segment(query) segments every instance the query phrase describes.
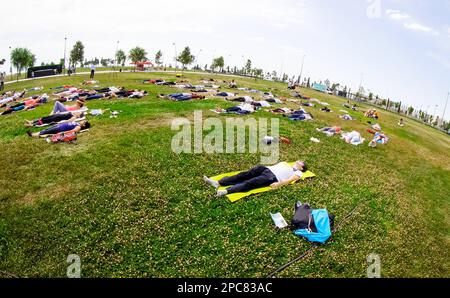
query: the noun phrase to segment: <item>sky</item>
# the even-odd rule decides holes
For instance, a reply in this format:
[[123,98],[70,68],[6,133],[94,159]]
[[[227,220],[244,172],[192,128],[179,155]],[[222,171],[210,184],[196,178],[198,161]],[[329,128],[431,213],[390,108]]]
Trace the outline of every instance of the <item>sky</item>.
[[[3,12],[0,18],[0,57],[9,60],[10,47],[27,47],[36,55],[38,66],[42,62],[56,62],[64,56],[64,38],[67,37],[67,54],[78,39],[85,45],[85,57],[89,59],[96,57],[112,58],[117,47],[127,52],[136,45],[146,49],[151,60],[158,49],[162,51],[164,63],[173,63],[173,57],[186,46],[190,47],[199,65],[211,64],[213,57],[223,56],[226,65],[242,67],[247,59],[251,59],[253,65],[266,71],[276,71],[298,76],[304,59],[303,76],[316,80],[330,80],[357,90],[361,80],[364,88],[383,98],[389,98],[441,116],[450,87],[450,0],[270,0],[232,0],[222,1],[200,0],[178,0],[162,1],[140,0],[58,0],[16,0],[3,2]],[[0,70],[10,73],[8,61]],[[450,104],[445,119],[450,120]]]

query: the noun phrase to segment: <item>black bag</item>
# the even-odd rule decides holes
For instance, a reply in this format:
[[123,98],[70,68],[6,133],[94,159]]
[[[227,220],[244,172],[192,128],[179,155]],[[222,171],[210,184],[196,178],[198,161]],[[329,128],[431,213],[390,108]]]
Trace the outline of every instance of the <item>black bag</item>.
[[291,222],[293,226],[296,230],[299,229],[308,229],[312,231],[313,232],[317,232],[317,229],[315,225],[313,217],[311,213],[312,209],[311,208],[308,204],[302,204],[298,201],[295,206],[295,211],[294,216]]
[[[302,204],[298,201],[295,205],[295,211],[294,216],[291,222],[291,223],[295,230],[300,229],[308,229],[312,232],[317,232],[317,229],[315,225],[314,219],[311,213],[313,209],[308,205],[310,204]],[[335,217],[334,214],[329,214],[330,226],[332,230],[334,226],[334,221]]]

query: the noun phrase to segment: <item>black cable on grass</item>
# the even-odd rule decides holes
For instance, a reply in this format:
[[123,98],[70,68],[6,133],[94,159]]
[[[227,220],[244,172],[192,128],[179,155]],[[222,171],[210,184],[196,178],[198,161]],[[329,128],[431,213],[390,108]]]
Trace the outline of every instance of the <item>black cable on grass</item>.
[[[266,277],[269,278],[274,278],[276,274],[284,270],[289,267],[293,264],[302,259],[308,256],[313,250],[319,246],[317,243],[314,243],[313,246],[308,249],[308,250],[298,257],[281,266]],[[333,234],[337,231],[340,226],[353,216],[353,215],[356,210],[360,205],[358,205],[348,214],[335,226],[333,230],[332,229]]]

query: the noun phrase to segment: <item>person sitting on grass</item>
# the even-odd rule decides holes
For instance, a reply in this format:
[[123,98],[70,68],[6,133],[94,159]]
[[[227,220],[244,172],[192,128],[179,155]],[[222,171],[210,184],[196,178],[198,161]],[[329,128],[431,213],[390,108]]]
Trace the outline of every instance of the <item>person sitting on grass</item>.
[[84,106],[85,108],[85,100],[83,99],[77,99],[75,105],[66,106],[61,103],[62,102],[56,101],[55,103],[52,111],[50,115],[61,113],[69,112],[74,111],[81,110]]
[[399,126],[403,127],[404,126],[404,122],[403,118],[401,118],[398,123]]
[[48,124],[58,123],[71,122],[83,117],[84,117],[84,113],[82,112],[69,112],[67,113],[62,113],[56,114],[49,116],[40,118],[33,120],[25,120],[25,126],[27,127],[40,126]]
[[231,89],[237,88],[237,85],[234,79],[229,83],[229,88],[233,88]]
[[83,130],[89,129],[91,126],[89,122],[87,121],[82,121],[78,122],[72,121],[73,122],[69,122],[57,124],[47,129],[45,129],[39,132],[33,133],[31,131],[27,131],[27,134],[31,137],[38,137],[48,135],[52,135],[57,134],[63,132],[73,132],[77,133]]
[[232,186],[224,190],[218,190],[216,195],[219,197],[235,193],[244,193],[256,189],[269,186],[274,189],[276,189],[292,183],[301,179],[303,172],[307,171],[307,166],[305,162],[301,161],[297,161],[294,166],[290,166],[287,162],[282,162],[272,166],[267,167],[265,166],[257,166],[248,171],[240,173],[230,177],[226,177],[218,181],[215,181],[205,176],[203,178],[206,183],[216,188],[217,189],[222,186]]

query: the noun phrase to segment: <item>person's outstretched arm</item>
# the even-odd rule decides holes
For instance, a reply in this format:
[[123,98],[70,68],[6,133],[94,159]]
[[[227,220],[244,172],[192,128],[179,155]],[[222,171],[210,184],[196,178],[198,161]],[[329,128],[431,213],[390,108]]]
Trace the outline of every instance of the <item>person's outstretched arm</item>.
[[294,175],[288,179],[277,182],[272,184],[271,187],[275,189],[278,188],[283,187],[283,186],[291,184],[293,182],[297,181],[302,177],[296,176],[298,175]]

